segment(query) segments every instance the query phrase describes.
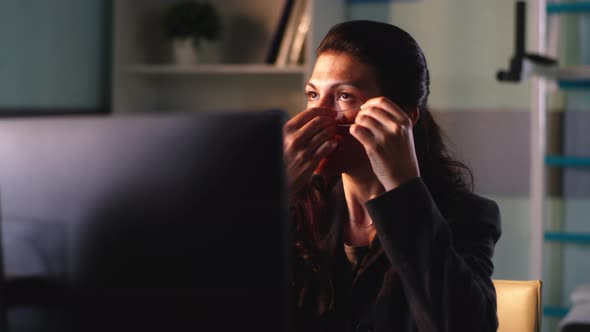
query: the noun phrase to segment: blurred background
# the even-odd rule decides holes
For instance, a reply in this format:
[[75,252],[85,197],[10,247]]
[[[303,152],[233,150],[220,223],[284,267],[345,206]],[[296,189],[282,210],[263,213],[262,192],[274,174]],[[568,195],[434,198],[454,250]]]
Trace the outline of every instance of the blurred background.
[[[590,281],[590,115],[588,111],[590,76],[584,66],[590,64],[590,4],[584,1],[527,1],[526,50],[557,58],[559,68],[568,68],[575,78],[540,82],[538,74],[524,75],[521,82],[498,82],[496,72],[507,68],[514,53],[515,0],[312,0],[297,2],[278,0],[210,0],[217,17],[198,37],[196,51],[183,49],[175,39],[187,37],[170,26],[170,20],[178,20],[172,10],[177,0],[1,0],[0,5],[0,116],[6,117],[57,114],[116,114],[145,112],[284,109],[292,115],[305,108],[303,88],[313,66],[315,48],[332,24],[351,19],[369,19],[397,25],[412,34],[424,50],[431,71],[431,92],[429,106],[444,129],[454,152],[474,171],[476,192],[497,201],[501,208],[503,232],[494,257],[496,279],[542,279],[544,308],[543,331],[558,331],[557,325],[573,305],[571,293]],[[7,264],[28,265],[24,258],[7,260]],[[286,43],[289,30],[303,30]],[[5,242],[19,237],[4,232]],[[284,15],[290,3],[290,15]]]

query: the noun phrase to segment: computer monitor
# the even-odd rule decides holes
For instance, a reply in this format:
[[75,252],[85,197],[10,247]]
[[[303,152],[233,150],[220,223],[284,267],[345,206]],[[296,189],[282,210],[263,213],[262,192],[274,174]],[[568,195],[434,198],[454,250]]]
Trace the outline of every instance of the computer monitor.
[[291,327],[289,292],[288,254],[290,249],[282,153],[282,126],[285,120],[284,112],[154,114],[119,116],[72,116],[48,118],[21,118],[0,120],[0,196],[4,245],[5,271],[8,277],[37,275],[57,281],[69,292],[57,330],[107,331],[281,331]]

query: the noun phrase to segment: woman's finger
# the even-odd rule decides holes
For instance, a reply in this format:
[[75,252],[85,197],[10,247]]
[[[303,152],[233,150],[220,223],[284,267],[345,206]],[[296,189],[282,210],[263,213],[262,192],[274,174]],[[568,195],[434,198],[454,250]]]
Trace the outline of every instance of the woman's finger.
[[374,136],[370,130],[362,126],[355,123],[350,128],[350,134],[354,137],[367,149],[367,147],[372,147],[374,142]]
[[380,133],[386,130],[387,126],[393,124],[390,122],[385,124],[378,121],[374,115],[374,112],[360,112],[355,119],[355,123],[369,130],[373,136],[377,136]]
[[329,126],[322,129],[322,130],[312,137],[307,146],[308,150],[314,151],[318,149],[322,144],[329,140],[334,138],[336,136],[337,132],[336,126]]
[[366,108],[360,111],[357,116],[359,119],[364,116],[367,116],[372,118],[379,123],[382,127],[388,128],[393,123],[397,123],[397,119],[392,115],[384,110],[378,107],[369,107],[371,108]]
[[316,167],[318,163],[319,165],[320,160],[327,157],[338,147],[338,143],[337,141],[332,139],[325,142],[319,146],[317,150],[315,150],[314,157],[314,164]]
[[334,118],[323,116],[318,116],[309,122],[301,128],[295,132],[291,134],[288,140],[290,140],[290,143],[294,149],[308,149],[310,143],[314,137],[324,130],[331,127],[335,127],[336,123]]
[[295,131],[300,129],[317,117],[330,117],[335,118],[337,114],[335,110],[324,108],[310,108],[298,114],[291,119],[285,124],[284,129],[286,133]]
[[401,124],[411,124],[411,120],[409,116],[396,104],[392,101],[385,97],[378,97],[376,98],[369,99],[366,103],[361,106],[361,111],[367,108],[375,107],[380,108],[389,114],[397,120]]

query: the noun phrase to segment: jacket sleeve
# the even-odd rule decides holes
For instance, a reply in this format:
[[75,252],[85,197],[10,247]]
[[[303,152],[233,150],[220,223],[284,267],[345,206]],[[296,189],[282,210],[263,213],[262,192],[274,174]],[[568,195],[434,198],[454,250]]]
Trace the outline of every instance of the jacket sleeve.
[[417,178],[366,203],[367,208],[374,222],[379,239],[393,267],[398,273],[413,316],[419,331],[496,331],[498,326],[496,310],[496,294],[491,278],[493,270],[492,258],[495,244],[501,234],[499,209],[495,202],[473,195],[469,196],[454,208],[453,215],[447,221],[442,215],[421,178]]

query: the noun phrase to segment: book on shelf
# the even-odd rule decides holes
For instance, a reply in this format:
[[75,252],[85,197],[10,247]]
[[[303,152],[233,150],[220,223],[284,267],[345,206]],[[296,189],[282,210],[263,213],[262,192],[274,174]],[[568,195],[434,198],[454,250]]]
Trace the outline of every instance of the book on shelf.
[[306,37],[308,33],[311,22],[311,18],[309,6],[310,6],[310,0],[304,0],[305,4],[304,5],[303,12],[299,20],[299,23],[294,35],[289,57],[288,64],[298,64],[302,59],[302,62],[304,58],[303,56]]
[[310,21],[309,8],[308,10],[309,0],[294,0],[293,7],[289,16],[283,37],[281,41],[277,57],[275,63],[278,66],[285,66],[291,64],[297,64],[300,54],[303,50],[303,45],[306,38],[305,37],[309,29]]
[[285,32],[290,15],[291,16],[295,0],[285,0],[285,3],[283,7],[275,33],[272,40],[270,48],[265,61],[268,64],[274,64],[277,58],[279,52],[279,48],[283,39],[285,35]]

